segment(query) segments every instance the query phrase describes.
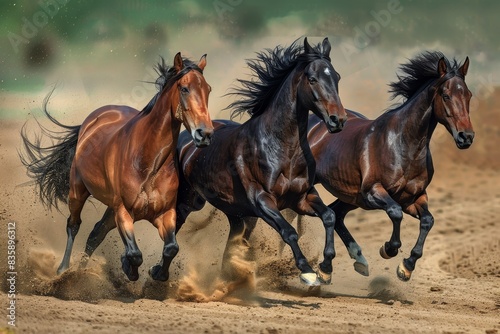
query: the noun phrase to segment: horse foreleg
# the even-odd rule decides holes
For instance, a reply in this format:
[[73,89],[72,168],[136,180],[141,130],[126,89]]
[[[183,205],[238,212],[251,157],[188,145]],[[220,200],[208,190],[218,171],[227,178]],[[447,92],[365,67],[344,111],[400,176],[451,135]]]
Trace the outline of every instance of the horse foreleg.
[[388,194],[381,184],[374,184],[368,192],[365,193],[365,200],[368,207],[375,209],[383,209],[387,213],[393,224],[393,229],[390,240],[383,245],[380,249],[380,254],[383,258],[388,259],[396,256],[401,246],[400,233],[400,229],[403,213],[401,206]]
[[122,205],[115,209],[115,219],[120,235],[125,246],[125,252],[121,258],[123,271],[131,281],[135,281],[139,278],[138,267],[142,264],[143,260],[142,254],[139,249],[135,239],[133,222],[133,218],[123,205]]
[[155,219],[154,224],[158,229],[160,236],[164,242],[164,245],[162,253],[162,258],[160,263],[150,268],[149,273],[154,280],[167,281],[169,277],[169,268],[172,261],[178,252],[179,248],[176,238],[176,225],[177,221],[176,216],[176,209],[174,208],[168,210],[162,215]]
[[415,269],[416,261],[422,257],[424,244],[427,236],[434,224],[434,219],[432,215],[428,210],[428,202],[427,193],[418,198],[413,206],[407,209],[408,213],[415,217],[420,219],[420,231],[415,245],[411,251],[410,257],[403,260],[403,261],[398,267],[397,272],[398,278],[404,281],[408,281],[411,277],[412,271]]
[[321,284],[321,282],[303,254],[298,244],[298,235],[296,231],[284,218],[278,209],[275,201],[266,193],[260,193],[257,197],[255,202],[261,218],[278,232],[281,236],[284,242],[290,246],[294,257],[297,268],[301,271],[300,278],[303,283],[310,286],[316,286]]
[[319,264],[318,277],[322,285],[323,284],[331,284],[331,275],[333,270],[332,266],[332,262],[335,256],[334,240],[335,212],[325,205],[314,187],[313,187],[305,197],[304,200],[297,204],[297,212],[300,214],[306,214],[312,216],[319,216],[323,223],[325,231],[325,235],[324,260]]
[[328,206],[335,212],[336,220],[335,226],[335,230],[340,237],[347,249],[350,257],[355,260],[354,267],[355,271],[365,276],[369,276],[369,267],[367,261],[363,255],[361,247],[360,247],[346,227],[344,221],[344,219],[347,213],[357,208],[356,206],[339,201],[341,200],[337,200]]

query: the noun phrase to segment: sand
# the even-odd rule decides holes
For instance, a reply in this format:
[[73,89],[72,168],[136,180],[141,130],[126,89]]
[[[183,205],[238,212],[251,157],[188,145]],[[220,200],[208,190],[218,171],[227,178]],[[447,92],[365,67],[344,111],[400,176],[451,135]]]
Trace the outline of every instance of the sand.
[[[129,282],[119,268],[123,246],[116,230],[111,232],[84,269],[79,267],[86,238],[105,208],[96,201],[87,204],[83,213],[83,223],[75,243],[71,269],[59,277],[55,273],[66,243],[65,226],[67,208],[49,211],[41,205],[33,186],[23,184],[29,180],[17,155],[21,143],[19,133],[22,121],[1,121],[0,144],[1,182],[0,229],[2,286],[0,294],[2,318],[0,333],[13,329],[19,333],[295,333],[307,331],[314,333],[500,333],[500,196],[499,149],[500,136],[499,93],[481,102],[473,117],[476,133],[475,144],[467,151],[459,151],[448,134],[440,126],[432,144],[435,160],[435,177],[428,190],[431,210],[436,220],[426,242],[423,255],[409,282],[398,281],[395,271],[400,261],[409,254],[418,234],[418,221],[404,216],[401,234],[403,244],[400,255],[386,261],[379,256],[379,248],[390,236],[392,225],[384,212],[353,211],[345,222],[362,248],[370,266],[370,277],[364,277],[355,272],[346,250],[337,236],[332,285],[312,289],[300,284],[290,250],[282,247],[278,234],[260,221],[248,245],[234,249],[232,260],[235,280],[230,282],[220,279],[222,253],[226,242],[228,225],[224,216],[208,207],[192,216],[177,236],[181,250],[171,267],[170,281],[163,283],[153,282],[146,271],[159,260],[162,243],[155,228],[147,222],[136,222],[137,240],[145,259],[137,282]],[[8,222],[15,222],[16,250],[15,328],[7,325],[8,292],[6,251]],[[308,217],[306,231],[300,240],[301,247],[312,264],[316,265],[320,259],[324,239],[322,225],[318,219]],[[323,193],[326,202],[333,198]]]

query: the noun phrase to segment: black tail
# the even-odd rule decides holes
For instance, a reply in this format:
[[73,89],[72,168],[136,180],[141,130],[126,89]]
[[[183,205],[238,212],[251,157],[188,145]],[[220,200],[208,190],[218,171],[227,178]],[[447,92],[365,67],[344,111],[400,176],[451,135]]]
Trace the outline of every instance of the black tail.
[[[36,135],[32,142],[28,137],[25,123],[21,130],[21,135],[24,145],[24,152],[19,152],[20,159],[27,169],[27,175],[32,178],[38,186],[39,194],[41,200],[44,205],[49,208],[52,206],[58,209],[58,200],[67,204],[69,191],[69,182],[70,170],[75,153],[80,126],[68,126],[62,124],[47,112],[47,105],[53,90],[45,98],[43,104],[43,110],[50,121],[63,129],[60,131],[53,131],[44,127],[38,122],[42,134]],[[53,145],[43,147],[41,143],[44,136],[51,139]]]

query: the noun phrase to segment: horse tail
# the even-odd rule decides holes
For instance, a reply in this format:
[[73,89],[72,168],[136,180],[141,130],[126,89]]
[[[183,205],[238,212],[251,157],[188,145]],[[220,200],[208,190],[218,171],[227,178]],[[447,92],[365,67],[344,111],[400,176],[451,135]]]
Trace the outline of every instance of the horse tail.
[[[21,130],[24,152],[18,152],[22,163],[27,169],[27,174],[38,187],[38,191],[41,202],[48,208],[52,206],[58,209],[58,201],[68,204],[68,198],[70,186],[70,171],[73,159],[75,154],[79,131],[81,126],[71,126],[65,125],[56,120],[47,110],[47,105],[54,89],[45,97],[43,104],[43,111],[50,121],[62,129],[58,131],[53,131],[46,128],[37,121],[42,133],[37,135],[32,142],[28,137],[25,123]],[[48,137],[53,144],[49,146],[42,146],[42,137]]]

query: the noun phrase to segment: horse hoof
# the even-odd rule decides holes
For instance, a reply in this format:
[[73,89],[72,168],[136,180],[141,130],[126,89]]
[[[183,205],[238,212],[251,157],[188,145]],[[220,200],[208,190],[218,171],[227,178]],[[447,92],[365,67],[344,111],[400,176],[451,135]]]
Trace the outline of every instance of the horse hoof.
[[398,266],[397,271],[397,275],[399,279],[406,282],[407,281],[411,278],[412,271],[409,270],[405,267],[404,262],[401,262]]
[[327,285],[331,284],[331,277],[332,277],[331,273],[327,273],[323,272],[319,267],[317,273],[316,271],[317,277],[321,285]]
[[168,279],[168,275],[166,275],[163,273],[162,266],[160,265],[155,265],[149,269],[149,274],[152,279],[159,281],[167,281]]
[[87,254],[84,254],[81,259],[79,265],[79,269],[83,269],[87,267],[88,263],[88,262],[90,258]]
[[320,286],[321,284],[316,273],[304,273],[300,274],[300,281],[304,284],[310,286]]
[[328,273],[323,272],[319,267],[317,273],[316,271],[317,277],[321,285],[327,285],[331,284],[331,279],[332,275]]
[[367,264],[364,264],[360,262],[356,262],[355,261],[354,266],[355,271],[364,276],[369,276],[369,268]]
[[393,258],[389,255],[387,253],[385,249],[385,245],[382,245],[379,252],[381,257],[385,259],[390,259]]
[[127,258],[128,257],[122,256],[122,269],[125,274],[130,281],[137,281],[139,277],[138,271],[138,267],[132,266]]

